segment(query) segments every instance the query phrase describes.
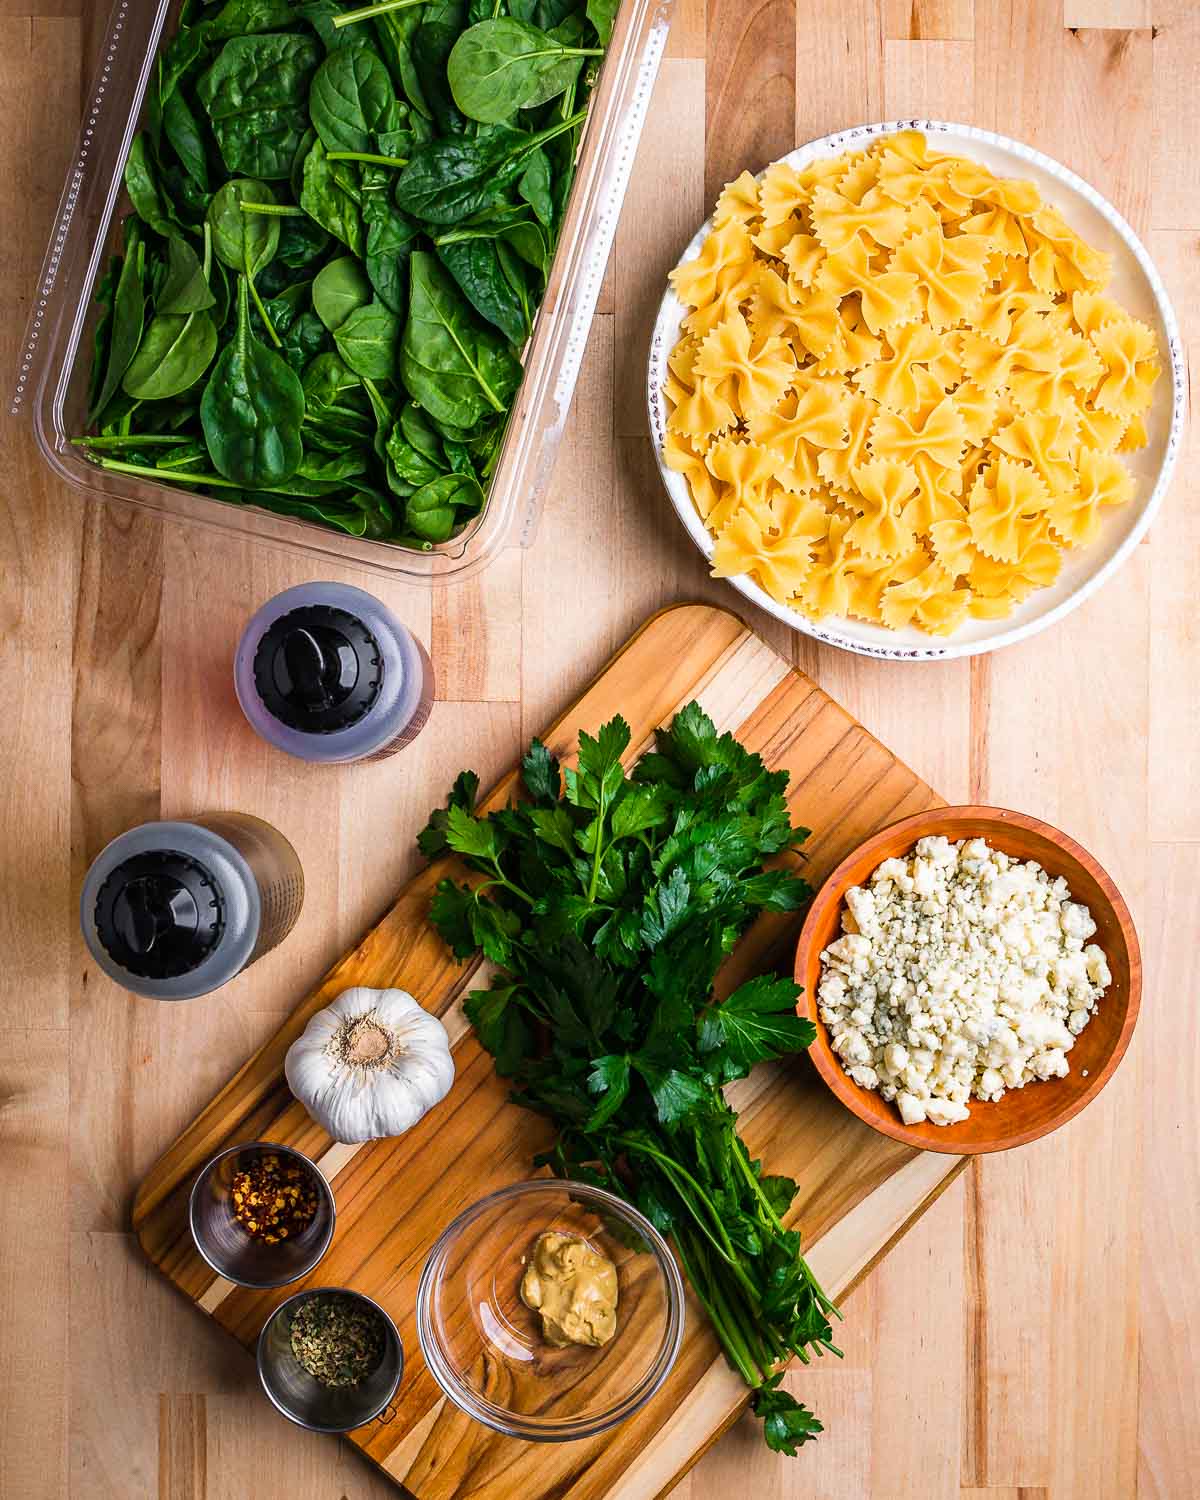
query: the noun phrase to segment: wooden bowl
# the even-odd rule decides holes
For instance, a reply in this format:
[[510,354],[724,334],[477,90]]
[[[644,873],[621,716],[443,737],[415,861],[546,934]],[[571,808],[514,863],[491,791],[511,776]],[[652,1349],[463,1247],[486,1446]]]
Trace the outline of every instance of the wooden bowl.
[[[987,1153],[1025,1144],[1052,1131],[1079,1113],[1102,1089],[1115,1070],[1129,1043],[1140,1006],[1142,969],[1139,943],[1128,908],[1110,877],[1092,856],[1058,829],[1024,814],[987,806],[935,808],[892,824],[863,843],[831,873],[810,907],[797,947],[794,978],[804,991],[796,1008],[814,1022],[817,1034],[809,1053],[823,1079],[843,1104],[874,1129],[907,1145],[953,1154]],[[952,842],[979,836],[1008,855],[1038,862],[1052,876],[1066,877],[1072,899],[1087,905],[1098,928],[1091,940],[1103,949],[1113,979],[1069,1054],[1070,1071],[1065,1078],[1029,1083],[993,1102],[971,1099],[969,1119],[949,1126],[903,1124],[895,1104],[852,1081],[832,1048],[828,1030],[818,1014],[817,991],[823,950],[840,934],[845,892],[865,882],[885,858],[910,854],[919,838],[943,835]]]

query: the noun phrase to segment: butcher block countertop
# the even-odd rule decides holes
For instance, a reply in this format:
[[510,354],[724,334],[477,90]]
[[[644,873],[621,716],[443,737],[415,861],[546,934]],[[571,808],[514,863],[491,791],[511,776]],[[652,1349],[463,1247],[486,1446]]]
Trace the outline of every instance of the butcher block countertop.
[[[377,591],[432,648],[440,700],[417,746],[384,766],[321,770],[284,760],[230,714],[227,663],[240,625],[267,596],[314,575],[312,564],[241,540],[81,501],[48,478],[26,425],[5,420],[0,477],[0,953],[0,1495],[20,1500],[385,1500],[397,1491],[346,1445],[286,1426],[257,1394],[246,1355],[143,1261],[130,1232],[130,1194],[161,1151],[385,907],[418,865],[412,838],[454,771],[469,762],[490,784],[653,609],[688,598],[731,605],[949,801],[1012,805],[1067,829],[1106,864],[1133,908],[1148,966],[1141,1022],[1126,1061],[1099,1100],[1061,1132],[1014,1153],[974,1160],[845,1304],[844,1358],[787,1377],[827,1428],[795,1461],[769,1454],[747,1421],[725,1435],[674,1491],[692,1500],[1188,1500],[1200,1471],[1199,1156],[1200,994],[1200,489],[1194,436],[1150,537],[1113,583],[1053,630],[992,657],[928,665],[872,662],[819,647],[759,614],[707,573],[661,493],[641,407],[647,327],[666,273],[726,179],[842,125],[921,115],[977,124],[1028,141],[1094,182],[1146,239],[1194,348],[1200,318],[1200,7],[1181,0],[680,0],[586,356],[569,429],[536,542],[451,591],[415,590],[345,570],[339,576]],[[257,812],[288,832],[310,876],[304,919],[286,943],[217,995],[187,1006],[133,1002],[86,959],[74,913],[81,873],[105,842],[133,823],[218,807]],[[0,206],[5,238],[3,374],[10,381],[108,9],[83,0],[6,0],[0,15]]]

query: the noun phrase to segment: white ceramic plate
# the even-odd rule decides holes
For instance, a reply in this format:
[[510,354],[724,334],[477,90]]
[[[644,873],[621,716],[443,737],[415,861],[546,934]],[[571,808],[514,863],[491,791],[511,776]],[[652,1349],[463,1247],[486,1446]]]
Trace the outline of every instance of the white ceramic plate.
[[[775,600],[746,575],[728,581],[766,612],[820,641],[866,655],[899,660],[945,659],[987,652],[1030,636],[1058,621],[1112,577],[1149,527],[1169,484],[1181,438],[1187,403],[1186,365],[1176,317],[1160,277],[1132,228],[1095,189],[1053,159],[1016,141],[974,127],[929,120],[903,120],[856,127],[813,141],[782,158],[793,167],[864,148],[881,136],[912,128],[934,138],[935,149],[970,156],[1001,175],[1030,179],[1089,244],[1113,254],[1112,296],[1157,332],[1165,368],[1146,419],[1149,444],[1126,458],[1138,481],[1138,495],[1130,504],[1109,511],[1097,542],[1066,555],[1056,584],[1037,591],[1006,620],[968,620],[951,638],[934,637],[913,628],[898,631],[840,616],[814,621]],[[670,352],[678,340],[686,309],[668,286],[653,330],[648,375],[649,421],[663,481],[676,512],[698,548],[711,559],[714,543],[694,508],[685,476],[666,468],[661,455],[668,410],[662,391]],[[711,229],[711,218],[700,228],[679,262],[694,258]]]

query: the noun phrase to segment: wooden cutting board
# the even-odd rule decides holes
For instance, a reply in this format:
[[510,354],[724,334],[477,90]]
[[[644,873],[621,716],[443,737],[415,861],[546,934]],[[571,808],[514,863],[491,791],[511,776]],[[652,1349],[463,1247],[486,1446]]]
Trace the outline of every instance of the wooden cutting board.
[[[399,1326],[407,1361],[392,1421],[373,1421],[349,1437],[364,1454],[421,1500],[602,1500],[648,1500],[667,1491],[743,1410],[746,1389],[724,1363],[699,1307],[689,1296],[684,1344],[667,1384],[639,1414],[596,1440],[562,1444],[527,1444],[499,1437],[444,1400],[421,1358],[415,1327],[415,1294],[422,1262],[441,1229],[465,1206],[498,1187],[530,1174],[530,1157],[547,1142],[547,1123],[513,1105],[462,1015],[461,1002],[479,964],[458,965],[426,920],[430,895],[455,862],[441,861],[412,880],[389,913],[337,966],[158,1161],[135,1196],[134,1227],[146,1255],[171,1282],[251,1351],[268,1313],[304,1282],[269,1293],[240,1289],[214,1275],[193,1249],[187,1225],[187,1197],[194,1175],[210,1156],[229,1145],[261,1138],[293,1145],[317,1160],[333,1185],[338,1211],[335,1241],[308,1283],[351,1286],[379,1300]],[[814,830],[803,851],[814,887],[856,845],[879,827],[942,800],[841,708],[732,614],[710,606],[684,604],[652,617],[543,737],[556,756],[571,761],[579,736],[620,711],[632,727],[631,760],[648,747],[655,729],[692,698],[773,768],[789,771],[792,820]],[[761,1067],[729,1091],[752,1155],[801,1184],[789,1221],[801,1229],[810,1261],[830,1295],[844,1297],[953,1179],[964,1160],[907,1148],[871,1131],[837,1103],[805,1058]],[[282,1073],[283,1055],[314,1012],[350,986],[403,987],[445,1020],[454,1046],[457,1077],[450,1095],[405,1136],[354,1147],[334,1143],[289,1095]],[[744,938],[721,979],[730,984],[770,966],[789,971],[798,918],[777,916],[761,919]],[[484,805],[501,806],[514,791],[515,770],[493,790]]]

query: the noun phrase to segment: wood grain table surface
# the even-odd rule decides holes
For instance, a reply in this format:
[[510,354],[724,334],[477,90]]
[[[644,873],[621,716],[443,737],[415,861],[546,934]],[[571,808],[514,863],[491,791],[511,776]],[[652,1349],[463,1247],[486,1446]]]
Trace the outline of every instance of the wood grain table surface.
[[[640,404],[648,320],[666,272],[726,178],[840,126],[913,113],[965,121],[1026,139],[1097,184],[1146,238],[1195,349],[1200,326],[1200,6],[1189,0],[702,0],[681,0],[588,349],[569,432],[535,543],[454,590],[429,592],[341,574],[378,591],[433,649],[441,701],[416,748],[381,766],[329,770],[295,764],[255,740],[233,704],[229,660],[239,626],[264,597],[316,574],[304,559],[80,500],[47,477],[25,424],[3,426],[0,474],[0,1495],[6,1500],[385,1500],[396,1492],[339,1443],[285,1427],[258,1396],[245,1354],[149,1271],[128,1236],[129,1193],[159,1152],[385,905],[415,863],[414,832],[464,760],[492,779],[653,608],[685,598],[736,600],[706,572],[661,495]],[[990,658],[923,666],[876,663],[816,647],[761,616],[751,621],[950,800],[1009,803],[1068,829],[1114,873],[1138,920],[1149,971],[1141,1023],[1126,1061],[1100,1100],[1062,1132],[1013,1154],[975,1161],[846,1306],[845,1361],[788,1377],[828,1428],[796,1461],[768,1455],[747,1423],[731,1432],[679,1487],[680,1500],[746,1495],[763,1500],[1190,1500],[1200,1483],[1200,1164],[1200,958],[1200,508],[1193,437],[1156,526],[1116,581],[1055,630]],[[81,873],[105,841],[137,821],[235,807],[272,819],[296,843],[310,880],[304,920],[283,946],[216,996],[178,1007],[131,1000],[87,962],[74,913]],[[0,0],[0,189],[4,379],[10,378],[106,14],[86,0]]]

